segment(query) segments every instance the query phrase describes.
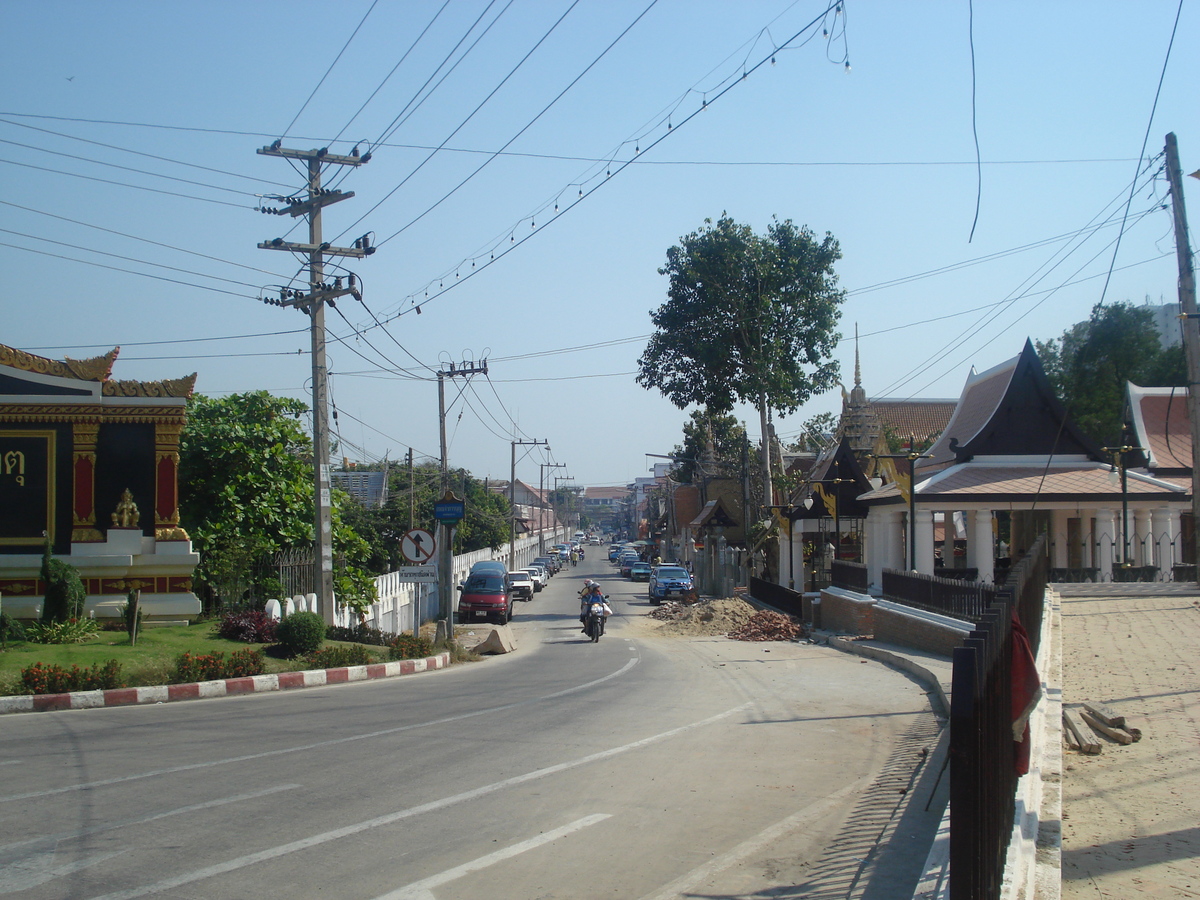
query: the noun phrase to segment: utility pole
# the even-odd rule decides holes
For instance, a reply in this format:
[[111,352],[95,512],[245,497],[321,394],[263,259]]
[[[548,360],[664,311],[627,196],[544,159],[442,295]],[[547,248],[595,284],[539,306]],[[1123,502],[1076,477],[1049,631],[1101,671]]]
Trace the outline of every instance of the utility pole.
[[1175,133],[1168,133],[1166,137],[1165,154],[1171,194],[1178,266],[1178,293],[1183,322],[1184,340],[1188,379],[1188,409],[1192,442],[1192,502],[1195,543],[1193,547],[1193,559],[1200,579],[1200,526],[1200,444],[1200,337],[1200,315],[1197,311],[1193,262],[1189,239],[1182,185],[1182,178]]
[[410,447],[408,451],[407,459],[410,478],[410,514],[408,526],[410,532],[415,526],[415,469],[413,455],[413,449]]
[[325,283],[324,260],[326,255],[361,259],[373,253],[368,234],[356,240],[353,248],[334,247],[323,241],[321,212],[324,207],[354,196],[353,192],[322,189],[321,184],[322,166],[332,165],[356,167],[368,161],[370,154],[359,157],[356,147],[350,156],[332,154],[325,148],[305,151],[282,148],[279,140],[258,150],[257,154],[306,161],[308,165],[307,199],[292,197],[269,197],[287,205],[282,209],[259,207],[263,213],[308,217],[309,243],[289,242],[279,238],[257,244],[259,248],[307,254],[309,264],[309,289],[307,293],[281,288],[279,300],[267,299],[268,304],[299,308],[310,317],[312,351],[315,539],[314,554],[314,584],[321,614],[327,625],[335,623],[330,484],[326,348],[324,309],[326,303],[333,305],[336,298],[349,294],[361,301],[354,274],[350,274],[345,288],[339,276],[331,284]]
[[[453,617],[454,605],[452,591],[453,548],[452,544],[454,525],[439,519],[437,532],[439,617],[447,622],[448,636],[453,636]],[[451,361],[447,369],[437,371],[439,410],[441,490],[443,500],[453,498],[450,489],[449,476],[444,384],[445,378],[466,377],[476,374],[488,375],[487,359],[483,359],[479,366],[465,361],[457,365]]]
[[515,545],[517,512],[515,500],[515,482],[516,450],[517,446],[548,446],[548,440],[535,440],[526,441],[512,440],[511,445],[510,490],[510,537],[508,569],[512,570],[515,566]]
[[544,516],[546,488],[545,485],[545,468],[554,468],[565,467],[566,463],[543,463],[539,465],[539,497],[541,505],[539,509],[539,555],[545,555],[544,530]]

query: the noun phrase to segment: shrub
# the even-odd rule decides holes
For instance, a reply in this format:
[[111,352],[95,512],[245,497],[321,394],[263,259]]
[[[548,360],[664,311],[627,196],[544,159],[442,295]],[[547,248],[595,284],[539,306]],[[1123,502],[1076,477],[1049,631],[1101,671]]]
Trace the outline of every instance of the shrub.
[[289,657],[303,656],[319,649],[324,639],[325,625],[319,614],[308,612],[297,612],[289,615],[280,621],[275,628],[276,639]]
[[215,627],[214,633],[221,638],[248,643],[273,643],[276,639],[276,621],[261,610],[225,610]]
[[56,665],[44,665],[39,662],[21,671],[21,686],[31,694],[49,694],[88,690],[112,689],[125,686],[121,674],[121,664],[113,658],[102,666],[98,663],[87,669],[81,669],[75,664],[68,670]]
[[82,643],[94,638],[99,634],[101,627],[95,620],[90,619],[70,619],[59,622],[50,622],[44,621],[30,624],[25,627],[26,638],[30,643],[49,644],[63,644]]
[[393,640],[389,645],[389,657],[394,660],[403,659],[414,659],[428,657],[432,651],[432,644],[427,638],[416,636],[410,633],[403,633],[395,636]]
[[9,641],[19,641],[27,639],[22,624],[8,614],[0,612],[0,647],[2,647]]
[[352,628],[328,625],[325,635],[326,639],[378,646],[389,646],[395,638],[395,634],[372,628],[362,623]]
[[51,541],[47,538],[45,543],[40,577],[46,584],[46,591],[41,621],[45,623],[58,622],[79,618],[82,614],[86,593],[77,569],[64,561],[52,558]]
[[228,663],[225,660],[223,651],[209,654],[196,655],[186,652],[176,659],[174,683],[184,683],[219,680],[227,678],[245,677],[262,674],[265,668],[265,660],[261,651],[249,648],[232,652]]
[[305,660],[309,668],[335,668],[340,667],[366,665],[375,661],[365,646],[359,645],[351,646],[327,646],[306,655]]

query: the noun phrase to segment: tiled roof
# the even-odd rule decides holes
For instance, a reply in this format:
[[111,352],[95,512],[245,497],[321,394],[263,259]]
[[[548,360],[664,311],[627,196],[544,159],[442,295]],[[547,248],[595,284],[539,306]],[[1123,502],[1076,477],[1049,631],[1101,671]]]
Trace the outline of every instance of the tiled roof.
[[973,374],[969,377],[953,415],[938,440],[929,452],[931,458],[917,465],[930,465],[951,461],[956,457],[949,445],[951,439],[957,439],[958,445],[965,445],[988,423],[1005,394],[1020,357],[1017,356],[982,373]]
[[[1122,495],[1120,484],[1113,481],[1109,467],[1099,463],[1051,464],[1048,468],[1043,464],[1008,465],[971,462],[951,467],[928,481],[918,483],[917,498],[956,496],[968,499],[974,496],[1002,496],[1031,500],[1039,496],[1064,495],[1106,499],[1119,505]],[[1132,499],[1145,496],[1166,495],[1182,499],[1187,495],[1174,484],[1130,470],[1127,474],[1127,494]]]
[[900,400],[872,399],[870,404],[882,427],[902,438],[914,437],[919,443],[937,435],[945,429],[954,411],[957,401],[950,399],[930,400],[926,399]]
[[610,499],[615,500],[627,498],[630,493],[629,489],[625,487],[606,487],[599,486],[595,487],[584,487],[584,499]]
[[1192,462],[1192,445],[1186,388],[1165,388],[1142,387],[1129,383],[1128,388],[1131,418],[1139,445],[1149,451],[1149,464],[1152,469],[1190,469]]

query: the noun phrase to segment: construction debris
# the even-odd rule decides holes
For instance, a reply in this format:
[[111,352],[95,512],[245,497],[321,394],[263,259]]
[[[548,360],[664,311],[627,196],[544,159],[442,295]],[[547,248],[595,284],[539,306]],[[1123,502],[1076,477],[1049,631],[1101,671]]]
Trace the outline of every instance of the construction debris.
[[683,636],[720,636],[738,628],[750,620],[756,612],[756,608],[744,600],[736,598],[714,598],[691,604],[678,601],[667,601],[651,611],[649,616],[665,623],[659,628],[659,633]]
[[1077,747],[1080,752],[1091,755],[1101,754],[1102,746],[1096,738],[1093,732],[1085,727],[1076,710],[1064,708],[1062,713],[1064,724],[1072,739],[1072,743]]
[[727,636],[734,640],[762,642],[769,641],[797,641],[807,636],[807,631],[804,625],[786,614],[762,610],[757,612],[742,626],[729,632]]
[[1105,725],[1116,728],[1125,728],[1125,717],[1117,713],[1107,706],[1102,704],[1091,701],[1083,701],[1081,704],[1083,708],[1095,718],[1103,722]]
[[1122,744],[1127,745],[1134,742],[1133,736],[1122,728],[1113,727],[1106,724],[1086,709],[1081,712],[1082,719],[1096,731]]

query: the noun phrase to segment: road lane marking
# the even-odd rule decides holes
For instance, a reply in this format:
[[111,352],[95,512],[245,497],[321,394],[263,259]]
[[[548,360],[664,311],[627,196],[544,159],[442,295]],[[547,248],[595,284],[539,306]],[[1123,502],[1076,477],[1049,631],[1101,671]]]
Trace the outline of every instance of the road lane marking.
[[375,900],[426,900],[433,897],[432,889],[471,873],[508,859],[610,818],[611,814],[594,814],[567,825],[486,855],[477,859],[405,886],[381,896]]
[[871,779],[865,776],[849,784],[830,795],[807,806],[796,813],[772,825],[723,854],[710,860],[651,894],[645,896],[640,900],[675,900],[718,873],[737,863],[797,828],[826,813],[847,795],[869,784]]
[[298,784],[283,784],[260,790],[208,801],[131,819],[116,821],[81,830],[51,834],[43,834],[33,838],[0,846],[0,853],[31,845],[70,840],[118,828],[134,826],[177,815],[209,809],[302,787]]
[[90,900],[129,900],[172,889],[312,848],[323,844],[482,797],[509,788],[617,756],[720,721],[749,708],[752,704],[746,703],[709,717],[623,745],[573,760],[539,769],[430,802],[294,841],[176,876],[148,885],[94,897]]
[[269,758],[286,754],[313,750],[400,733],[411,730],[456,722],[478,716],[500,712],[586,690],[624,674],[637,664],[638,659],[631,659],[618,670],[593,681],[543,696],[492,707],[421,723],[414,723],[362,734],[336,738],[288,748],[279,748],[241,756],[166,768],[140,773],[38,791],[0,797],[0,803],[43,797],[123,783],[141,779]]
[[6,863],[0,871],[0,894],[6,894],[29,890],[54,879],[79,872],[91,866],[127,852],[123,850],[113,851],[93,852],[60,864],[56,864],[56,851],[52,850],[12,863]]

